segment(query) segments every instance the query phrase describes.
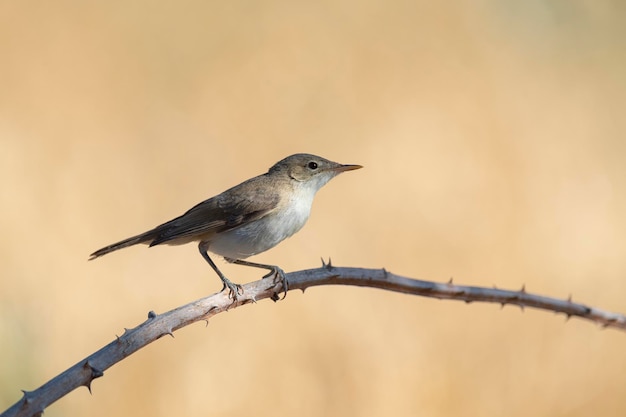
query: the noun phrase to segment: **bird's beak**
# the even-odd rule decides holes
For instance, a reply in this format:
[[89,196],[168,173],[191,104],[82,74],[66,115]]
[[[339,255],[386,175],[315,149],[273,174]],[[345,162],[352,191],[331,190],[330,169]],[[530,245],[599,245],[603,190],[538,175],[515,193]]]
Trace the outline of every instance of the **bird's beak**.
[[331,170],[337,172],[337,173],[354,170],[362,168],[362,166],[360,165],[338,165],[337,167],[331,168]]

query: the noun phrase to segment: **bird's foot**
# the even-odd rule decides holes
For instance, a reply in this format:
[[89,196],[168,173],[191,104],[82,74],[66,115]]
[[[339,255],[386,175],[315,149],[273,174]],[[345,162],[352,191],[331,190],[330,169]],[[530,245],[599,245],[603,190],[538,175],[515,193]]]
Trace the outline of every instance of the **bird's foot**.
[[229,298],[233,299],[233,303],[237,301],[239,296],[243,294],[243,289],[241,285],[233,283],[233,282],[225,278],[223,280],[223,286],[222,291],[226,290],[228,287],[229,293]]
[[[274,279],[273,283],[277,285],[280,281],[284,294],[282,298],[283,300],[286,298],[287,292],[289,288],[288,281],[285,274],[283,270],[277,266],[272,266],[271,271],[267,274],[262,277],[266,278],[274,275]],[[278,301],[280,299],[276,293],[274,297],[271,298],[275,301]]]

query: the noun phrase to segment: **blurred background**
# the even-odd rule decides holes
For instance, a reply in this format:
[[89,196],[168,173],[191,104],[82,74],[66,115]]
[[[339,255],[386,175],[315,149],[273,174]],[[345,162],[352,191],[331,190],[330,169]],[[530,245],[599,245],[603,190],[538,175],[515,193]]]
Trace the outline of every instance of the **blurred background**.
[[[221,283],[193,246],[135,247],[87,263],[90,252],[175,217],[199,202],[269,168],[273,163],[296,151],[314,153],[339,162],[362,164],[366,169],[341,175],[319,192],[306,228],[280,246],[250,260],[276,264],[289,271],[318,267],[330,255],[334,265],[379,268],[415,278],[518,289],[574,300],[626,313],[626,33],[624,4],[616,1],[379,1],[116,1],[83,2],[62,0],[54,2],[0,2],[0,411],[20,399],[20,389],[32,390],[144,320],[149,310],[164,312],[219,290]],[[46,410],[46,416],[173,415],[196,416],[365,416],[413,415],[430,416],[623,416],[626,412],[626,334],[583,321],[532,310],[427,299],[363,288],[323,287],[292,294],[279,304],[266,301],[229,312],[177,332],[174,338],[163,338],[111,368],[87,390],[79,388]],[[257,280],[260,271],[219,263],[225,273],[236,282]]]

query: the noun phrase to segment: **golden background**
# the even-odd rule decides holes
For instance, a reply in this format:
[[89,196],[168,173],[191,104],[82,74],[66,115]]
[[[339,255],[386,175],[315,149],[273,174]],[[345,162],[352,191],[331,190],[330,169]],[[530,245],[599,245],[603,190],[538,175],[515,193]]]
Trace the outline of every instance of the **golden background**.
[[[610,1],[345,1],[299,2],[279,1],[61,2],[0,2],[0,410],[19,399],[19,389],[33,389],[146,319],[148,310],[163,312],[221,289],[221,283],[193,246],[133,248],[87,263],[87,256],[94,250],[175,217],[198,202],[265,170],[279,159],[296,152],[312,152],[339,162],[362,164],[365,169],[340,175],[319,193],[306,228],[279,247],[250,260],[278,264],[287,271],[319,267],[319,258],[331,256],[335,265],[380,268],[415,278],[516,289],[525,284],[528,290],[626,313],[626,37],[624,4]],[[626,412],[626,334],[535,310],[433,300],[369,289],[324,287],[291,294],[282,303],[265,302],[231,311],[157,341],[105,372],[93,385],[94,396],[82,388],[46,409],[46,416],[174,415],[191,416],[500,416],[623,416]],[[255,280],[259,271],[220,263],[226,274],[239,283]]]

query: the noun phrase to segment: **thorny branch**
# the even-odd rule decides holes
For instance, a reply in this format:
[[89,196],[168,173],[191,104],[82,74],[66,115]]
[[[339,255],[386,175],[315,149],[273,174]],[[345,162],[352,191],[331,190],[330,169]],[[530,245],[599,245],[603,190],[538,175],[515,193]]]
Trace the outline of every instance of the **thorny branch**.
[[[223,292],[203,298],[159,315],[150,311],[147,320],[134,328],[128,329],[115,340],[33,391],[25,391],[21,399],[3,413],[0,417],[27,416],[40,416],[46,407],[80,386],[90,387],[93,380],[102,376],[105,370],[157,339],[195,322],[205,320],[224,311],[267,298],[278,299],[277,292],[282,291],[281,284],[270,277],[243,286],[244,293],[235,303]],[[440,299],[458,300],[468,302],[485,302],[534,308],[563,313],[568,317],[575,316],[591,321],[603,326],[626,330],[626,316],[587,306],[568,299],[564,300],[531,294],[522,289],[517,291],[471,286],[456,285],[451,282],[441,283],[412,279],[392,274],[384,269],[379,270],[356,268],[334,267],[329,263],[317,269],[305,270],[286,274],[290,290],[301,289],[323,285],[349,285],[375,288]]]

